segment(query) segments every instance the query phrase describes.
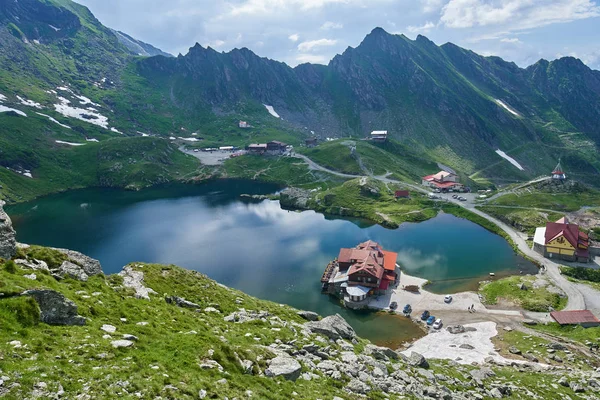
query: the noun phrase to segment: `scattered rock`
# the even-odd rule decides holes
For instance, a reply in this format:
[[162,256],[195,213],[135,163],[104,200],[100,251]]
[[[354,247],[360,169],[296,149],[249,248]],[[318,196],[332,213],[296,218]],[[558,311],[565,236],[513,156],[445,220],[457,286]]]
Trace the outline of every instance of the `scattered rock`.
[[166,296],[165,298],[166,302],[170,304],[174,304],[180,307],[187,308],[199,309],[201,307],[197,304],[189,301],[183,298],[176,296]]
[[530,353],[525,353],[521,355],[526,359],[532,362],[536,362],[537,363],[539,361],[537,357]]
[[100,329],[105,332],[110,333],[115,333],[117,329],[115,326],[107,324],[104,324]]
[[121,340],[116,340],[111,342],[111,345],[115,348],[125,348],[132,347],[134,344],[134,342],[129,340],[123,340],[125,339]]
[[136,293],[136,298],[150,300],[150,294],[158,294],[152,289],[144,286],[144,276],[143,272],[135,270],[133,266],[129,265],[124,267],[122,271],[117,275],[123,277],[123,286],[125,287],[134,289]]
[[569,387],[570,385],[571,390],[576,393],[580,393],[585,392],[585,388],[580,383],[574,382],[570,382]]
[[374,358],[378,360],[385,360],[392,359],[397,360],[399,357],[398,353],[390,349],[385,347],[381,347],[369,344],[365,347],[364,354],[370,355]]
[[562,376],[558,381],[557,383],[565,387],[570,387],[569,382],[565,376]]
[[213,307],[206,307],[203,311],[206,313],[222,313],[219,310]]
[[16,245],[15,232],[12,226],[12,222],[8,215],[4,212],[3,208],[4,202],[0,199],[0,258],[8,260],[13,258],[16,253]]
[[458,347],[462,349],[473,350],[474,348],[474,346],[467,344],[462,344]]
[[21,294],[24,296],[30,296],[37,302],[40,310],[40,320],[50,325],[85,325],[86,321],[84,317],[78,315],[77,307],[75,303],[60,293],[52,290],[44,289],[27,290]]
[[415,352],[411,352],[411,354],[408,358],[408,364],[414,367],[425,368],[429,368],[429,364],[425,357],[424,356],[420,354]]
[[511,354],[520,355],[522,354],[521,350],[520,350],[514,346],[510,346],[508,350]]
[[314,333],[322,334],[333,340],[342,339],[353,339],[357,336],[354,330],[345,320],[345,319],[338,314],[327,317],[319,321],[314,321],[306,323],[305,326]]
[[37,280],[37,277],[35,273],[33,273],[29,275],[23,275],[24,278],[32,280]]
[[139,339],[138,337],[130,334],[124,334],[123,337],[123,339],[133,341],[138,341]]
[[241,323],[253,321],[258,320],[266,320],[271,314],[266,311],[254,311],[252,310],[248,311],[244,309],[240,309],[239,311],[232,313],[225,317],[224,316],[224,321],[229,322]]
[[364,395],[371,391],[371,388],[365,383],[357,379],[352,379],[346,386],[346,390],[353,393]]
[[537,325],[537,322],[535,320],[529,319],[527,319],[523,321],[523,324],[531,326],[533,326]]
[[550,349],[558,351],[563,351],[567,349],[566,346],[563,345],[557,342],[552,342],[554,343],[550,343],[548,346]]
[[300,311],[299,310],[298,315],[305,319],[309,321],[317,321],[319,317],[319,316],[317,313],[309,311]]
[[293,358],[286,355],[281,354],[276,357],[270,361],[269,367],[265,371],[265,375],[272,377],[282,376],[288,380],[295,381],[300,376],[302,368],[299,362]]

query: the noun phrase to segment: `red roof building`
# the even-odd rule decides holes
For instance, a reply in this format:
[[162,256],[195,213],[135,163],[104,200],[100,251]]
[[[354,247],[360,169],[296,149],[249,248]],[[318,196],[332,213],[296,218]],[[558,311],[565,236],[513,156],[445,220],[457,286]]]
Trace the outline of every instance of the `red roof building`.
[[410,196],[409,191],[407,190],[397,190],[399,191],[395,191],[395,197],[396,199],[401,198],[409,198]]
[[397,279],[396,269],[397,253],[383,250],[377,242],[369,241],[361,243],[354,248],[341,248],[338,258],[339,271],[347,271],[348,281],[348,285],[359,285],[375,289],[386,290],[390,284],[394,284]]
[[551,317],[558,323],[561,325],[580,325],[584,327],[591,327],[600,326],[600,321],[591,311],[587,310],[576,310],[574,311],[555,311],[550,313]]
[[547,252],[572,257],[577,261],[589,262],[589,238],[587,234],[580,231],[578,225],[570,223],[567,217],[564,217],[555,222],[547,222],[544,235],[544,243]]
[[453,173],[445,171],[441,171],[436,174],[426,176],[422,178],[422,185],[443,190],[458,188],[464,186],[458,182],[458,176]]

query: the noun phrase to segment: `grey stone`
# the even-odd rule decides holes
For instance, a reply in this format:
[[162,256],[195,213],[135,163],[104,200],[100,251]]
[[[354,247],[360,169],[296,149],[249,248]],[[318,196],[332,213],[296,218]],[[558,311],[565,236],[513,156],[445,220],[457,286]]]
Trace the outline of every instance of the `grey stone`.
[[123,277],[123,286],[125,287],[134,289],[136,293],[136,298],[150,300],[150,294],[158,294],[152,289],[144,286],[144,275],[142,271],[135,270],[133,266],[125,266],[122,271],[117,275]]
[[124,334],[123,337],[123,339],[133,341],[138,341],[139,339],[138,337],[130,334]]
[[521,355],[520,354],[522,353],[521,350],[520,350],[514,346],[510,346],[508,350],[511,354]]
[[539,361],[537,357],[530,353],[525,353],[521,355],[526,359],[532,362],[537,362]]
[[563,386],[566,387],[570,387],[569,382],[565,376],[563,376],[558,380],[558,384]]
[[8,260],[13,258],[16,253],[16,240],[15,238],[16,234],[12,226],[12,222],[8,215],[4,212],[3,208],[4,202],[0,200],[0,258]]
[[115,326],[108,324],[103,324],[100,329],[103,331],[108,333],[112,333],[116,332],[117,328]]
[[397,360],[399,357],[398,353],[390,349],[385,347],[381,347],[369,344],[365,348],[364,353],[370,355],[374,358],[379,360],[383,360],[392,359]]
[[129,340],[123,340],[125,339],[121,340],[116,340],[111,342],[111,345],[115,348],[125,348],[132,347],[134,344],[134,342]]
[[271,377],[275,377],[282,376],[288,380],[294,381],[299,378],[302,370],[300,363],[293,358],[287,355],[281,354],[276,357],[270,361],[269,367],[265,371],[265,375]]
[[467,344],[462,344],[458,347],[462,349],[473,350],[474,348],[474,346]]
[[489,392],[489,396],[493,398],[501,398],[504,396],[498,388],[494,388]]
[[85,282],[88,280],[89,276],[85,272],[83,268],[78,265],[71,262],[72,261],[66,260],[68,261],[64,261],[58,269],[53,271],[56,275],[62,278],[69,277],[73,279]]
[[537,322],[535,320],[527,319],[523,321],[523,324],[532,326],[537,325]]
[[198,394],[199,399],[203,399],[206,398],[207,394],[207,391],[203,389],[199,391],[199,396]]
[[166,296],[165,299],[167,303],[176,305],[180,307],[186,308],[190,308],[197,309],[201,307],[198,304],[191,302],[183,298],[176,296]]
[[420,354],[415,352],[411,352],[411,354],[408,358],[408,364],[414,367],[425,368],[429,368],[429,364],[428,362],[423,355]]
[[371,391],[371,388],[365,383],[357,379],[352,379],[346,386],[347,390],[353,393],[360,394],[364,395]]
[[548,345],[549,348],[555,350],[559,351],[563,351],[567,349],[565,346],[557,342],[553,342]]
[[305,319],[309,321],[317,321],[319,317],[319,316],[317,313],[309,311],[300,311],[299,310],[298,315]]
[[576,393],[580,393],[585,392],[584,386],[579,383],[575,382],[570,382],[569,387],[570,385],[571,390],[572,390]]
[[22,295],[32,297],[37,302],[40,309],[40,320],[50,325],[85,325],[86,321],[84,317],[78,315],[76,304],[60,293],[52,290],[45,289],[37,290],[24,291]]
[[341,339],[348,339],[352,340],[357,336],[353,328],[338,314],[326,317],[320,321],[307,322],[305,325],[312,333],[322,334],[333,340]]
[[99,261],[83,254],[72,250],[57,248],[53,249],[56,250],[66,255],[69,261],[80,266],[87,276],[92,276],[97,275],[102,273],[101,265]]

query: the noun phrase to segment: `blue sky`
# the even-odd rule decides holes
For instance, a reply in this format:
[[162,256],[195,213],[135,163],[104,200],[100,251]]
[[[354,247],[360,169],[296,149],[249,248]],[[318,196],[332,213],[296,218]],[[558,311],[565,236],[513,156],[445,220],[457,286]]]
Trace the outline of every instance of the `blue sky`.
[[344,51],[348,46],[356,47],[373,28],[379,26],[391,33],[402,33],[411,38],[423,34],[438,44],[451,42],[484,55],[496,55],[525,67],[544,57],[549,60],[568,55],[578,57],[592,68],[600,70],[600,2],[592,0],[227,0],[76,0],[91,9],[101,22],[108,26],[125,32],[175,55],[184,54],[197,42],[223,52],[238,47],[248,47],[259,55],[285,62],[293,66],[305,62],[327,64],[333,56]]

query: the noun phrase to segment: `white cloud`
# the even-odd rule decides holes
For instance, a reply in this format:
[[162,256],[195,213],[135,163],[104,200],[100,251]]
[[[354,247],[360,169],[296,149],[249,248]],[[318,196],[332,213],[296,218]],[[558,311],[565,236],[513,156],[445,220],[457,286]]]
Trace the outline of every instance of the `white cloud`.
[[221,47],[226,44],[226,42],[222,40],[216,40],[212,42],[207,45],[209,46],[216,49],[220,47]]
[[319,28],[322,30],[328,30],[337,29],[341,29],[345,26],[341,23],[327,21]]
[[431,13],[437,11],[439,11],[444,3],[444,0],[421,0],[423,12],[426,13]]
[[293,42],[297,42],[299,39],[299,34],[293,34],[289,36],[288,35],[288,39],[292,41]]
[[428,32],[435,27],[434,23],[430,21],[429,21],[424,24],[425,25],[419,26],[409,26],[406,28],[408,32],[413,33],[426,33]]
[[500,41],[504,43],[509,43],[516,44],[523,43],[517,38],[502,38]]
[[298,50],[302,52],[309,52],[319,47],[325,47],[332,46],[337,44],[337,40],[331,39],[327,39],[323,38],[323,39],[308,41],[303,42],[298,45]]
[[440,21],[449,28],[470,28],[478,26],[499,26],[508,25],[510,31],[534,28],[556,23],[560,23],[600,16],[600,7],[590,0],[455,0],[451,0],[442,9]]
[[329,60],[329,58],[323,55],[307,54],[298,54],[295,59],[299,64],[304,63],[323,64],[327,64]]
[[303,10],[318,9],[330,4],[341,3],[348,3],[350,0],[247,0],[238,5],[232,5],[230,13],[232,15],[261,15],[280,12],[292,7],[298,7]]

